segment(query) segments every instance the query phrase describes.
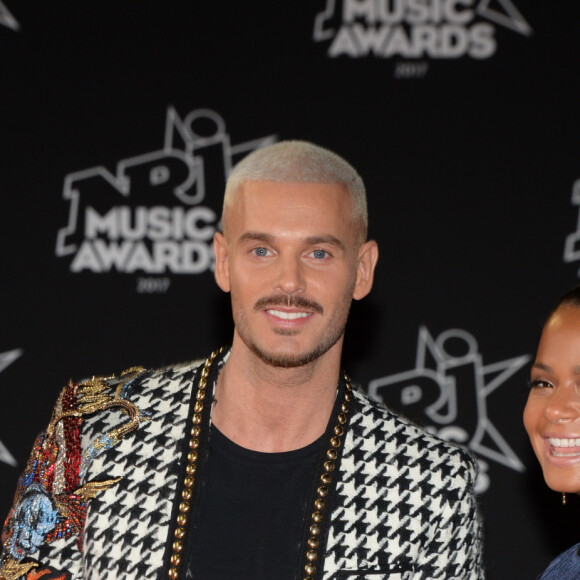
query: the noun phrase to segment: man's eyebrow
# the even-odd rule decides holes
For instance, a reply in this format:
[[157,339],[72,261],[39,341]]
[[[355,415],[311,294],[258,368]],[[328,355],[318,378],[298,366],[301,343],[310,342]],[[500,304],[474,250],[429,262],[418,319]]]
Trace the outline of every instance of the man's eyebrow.
[[324,235],[307,237],[305,241],[307,245],[330,244],[338,247],[339,249],[344,250],[345,246],[341,240],[330,234]]
[[239,240],[240,242],[251,241],[255,241],[267,243],[271,244],[274,240],[274,236],[266,233],[258,232],[247,232],[241,236]]
[[[345,245],[341,240],[330,234],[323,234],[325,235],[310,236],[304,239],[305,246],[306,245],[329,244],[337,247],[342,250],[345,250]],[[239,240],[240,242],[253,241],[261,242],[270,244],[274,243],[275,239],[273,235],[261,232],[250,232],[243,233]]]

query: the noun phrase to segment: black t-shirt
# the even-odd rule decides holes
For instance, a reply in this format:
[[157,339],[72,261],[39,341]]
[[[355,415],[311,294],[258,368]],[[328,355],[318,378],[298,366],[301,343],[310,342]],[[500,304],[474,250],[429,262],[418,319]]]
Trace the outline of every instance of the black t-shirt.
[[322,446],[323,437],[304,448],[283,453],[265,453],[248,450],[235,444],[212,426],[207,458],[199,502],[190,539],[187,578],[198,580],[254,580],[258,578],[270,578],[278,580],[293,580],[296,576],[304,518],[307,510],[308,497],[314,478],[317,460]]

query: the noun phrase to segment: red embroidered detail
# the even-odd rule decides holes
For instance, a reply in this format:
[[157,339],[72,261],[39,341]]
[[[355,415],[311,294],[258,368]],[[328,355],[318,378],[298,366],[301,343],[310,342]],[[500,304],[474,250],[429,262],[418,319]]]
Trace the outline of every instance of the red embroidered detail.
[[42,568],[37,568],[29,572],[26,576],[26,580],[36,580],[40,579],[45,580],[67,580],[71,579],[70,573],[56,570],[52,568],[48,567]]

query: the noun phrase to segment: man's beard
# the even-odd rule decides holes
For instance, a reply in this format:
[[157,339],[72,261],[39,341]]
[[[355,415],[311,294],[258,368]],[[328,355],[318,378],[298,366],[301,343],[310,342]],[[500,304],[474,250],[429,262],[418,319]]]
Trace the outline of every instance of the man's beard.
[[317,359],[328,351],[339,340],[345,330],[343,329],[335,335],[331,335],[314,349],[306,353],[299,355],[280,355],[268,353],[261,349],[252,341],[246,342],[246,344],[251,351],[264,362],[272,367],[283,368],[295,368],[303,366]]
[[[295,368],[304,366],[317,359],[330,350],[343,336],[350,306],[352,293],[345,296],[346,308],[337,310],[329,322],[326,335],[321,337],[319,344],[309,351],[299,354],[280,354],[268,352],[258,346],[254,340],[244,332],[245,324],[238,325],[238,333],[248,348],[259,358],[268,365],[279,368]],[[322,306],[316,302],[305,299],[299,296],[293,297],[289,295],[264,298],[258,300],[252,309],[256,312],[276,306],[305,308],[322,315],[324,310]],[[291,336],[298,333],[298,331],[278,329],[276,334]],[[343,317],[339,316],[341,313],[345,313]]]

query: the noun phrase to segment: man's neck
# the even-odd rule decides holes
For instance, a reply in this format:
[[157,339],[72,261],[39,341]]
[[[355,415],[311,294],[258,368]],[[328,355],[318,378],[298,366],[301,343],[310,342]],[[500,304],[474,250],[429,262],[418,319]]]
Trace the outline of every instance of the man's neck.
[[335,352],[328,352],[317,360],[300,367],[290,368],[273,367],[251,353],[244,352],[244,348],[236,349],[234,344],[228,360],[218,378],[212,415],[212,421],[223,434],[237,444],[248,449],[265,452],[282,452],[301,448],[313,442],[324,433],[335,401],[340,365],[340,344]]

